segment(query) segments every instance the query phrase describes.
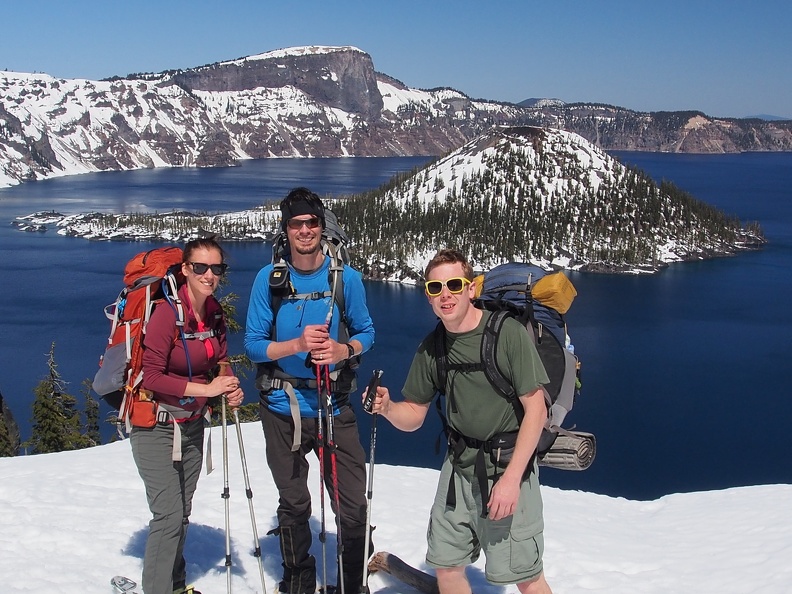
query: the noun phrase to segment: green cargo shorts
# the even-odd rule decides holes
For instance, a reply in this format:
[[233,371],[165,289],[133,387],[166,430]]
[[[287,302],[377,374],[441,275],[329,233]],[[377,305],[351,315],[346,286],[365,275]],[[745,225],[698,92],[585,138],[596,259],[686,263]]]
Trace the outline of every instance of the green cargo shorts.
[[435,568],[449,568],[466,566],[475,562],[483,550],[485,557],[485,574],[488,581],[495,584],[516,584],[536,578],[543,570],[542,556],[544,548],[542,502],[537,475],[535,471],[523,482],[517,508],[512,516],[496,521],[481,517],[482,502],[477,482],[474,477],[453,471],[454,487],[456,491],[456,507],[452,509],[446,506],[446,501],[452,469],[451,461],[446,457],[441,473],[427,533],[428,549],[426,560],[429,565]]

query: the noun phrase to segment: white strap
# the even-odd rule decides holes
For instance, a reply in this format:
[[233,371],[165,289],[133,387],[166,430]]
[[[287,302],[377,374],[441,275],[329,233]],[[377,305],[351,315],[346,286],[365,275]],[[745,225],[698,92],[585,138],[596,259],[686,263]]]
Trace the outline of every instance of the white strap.
[[294,431],[291,451],[296,451],[299,449],[301,441],[301,419],[299,403],[298,401],[292,384],[284,380],[283,383],[283,390],[289,395],[289,403],[291,415],[294,423]]
[[152,309],[151,300],[151,284],[146,285],[146,296],[144,312],[143,328],[142,330],[145,335],[147,325],[151,314]]
[[[181,439],[181,432],[180,423],[175,422],[175,419],[172,424],[174,429],[173,434],[172,461],[176,462],[180,462],[182,460]],[[167,413],[173,418],[170,412]]]
[[207,446],[206,449],[206,474],[209,475],[213,470],[211,439],[212,437],[211,426],[211,417],[209,407],[205,407],[204,418],[206,425],[211,428],[208,432]]

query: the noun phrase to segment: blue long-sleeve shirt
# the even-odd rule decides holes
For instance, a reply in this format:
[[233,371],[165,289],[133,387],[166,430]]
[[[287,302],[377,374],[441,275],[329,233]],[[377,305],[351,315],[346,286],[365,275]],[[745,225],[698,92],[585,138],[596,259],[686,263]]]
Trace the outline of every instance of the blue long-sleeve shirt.
[[[279,309],[273,335],[273,313],[269,279],[273,266],[269,264],[259,271],[252,288],[248,309],[244,344],[247,356],[255,363],[264,363],[274,361],[267,356],[267,350],[273,339],[280,342],[292,339],[301,335],[306,325],[324,324],[333,298],[328,296],[317,299],[283,300]],[[375,335],[374,327],[369,313],[361,274],[349,266],[343,266],[343,285],[347,327],[350,340],[357,340],[363,346],[363,353],[373,347]],[[289,265],[290,279],[297,294],[323,293],[331,290],[329,274],[330,257],[326,257],[322,267],[309,274],[300,273]],[[286,374],[298,378],[315,379],[315,368],[304,365],[308,352],[303,352],[276,360],[278,365]],[[302,390],[295,388],[302,417],[317,417],[319,408],[317,390]],[[290,415],[288,395],[282,390],[274,390],[268,395],[269,409],[279,414]],[[330,329],[330,337],[338,341],[340,314],[336,303],[332,302],[333,312]]]

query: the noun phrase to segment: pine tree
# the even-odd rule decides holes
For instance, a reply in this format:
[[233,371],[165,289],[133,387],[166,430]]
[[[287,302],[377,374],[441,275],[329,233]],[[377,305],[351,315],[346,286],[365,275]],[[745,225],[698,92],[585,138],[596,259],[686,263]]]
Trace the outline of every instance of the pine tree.
[[57,452],[85,448],[88,442],[80,432],[80,417],[76,407],[76,398],[65,392],[65,383],[58,371],[54,356],[55,343],[52,343],[47,361],[48,375],[40,381],[34,390],[35,398],[33,405],[33,424],[31,437],[25,444],[33,454]]
[[99,413],[100,409],[98,401],[93,397],[91,392],[92,386],[91,380],[87,378],[82,383],[83,389],[83,393],[85,404],[85,432],[84,436],[91,446],[101,445],[102,441],[99,429]]
[[5,405],[2,394],[0,394],[0,457],[10,457],[17,456],[20,444],[19,430],[11,412]]

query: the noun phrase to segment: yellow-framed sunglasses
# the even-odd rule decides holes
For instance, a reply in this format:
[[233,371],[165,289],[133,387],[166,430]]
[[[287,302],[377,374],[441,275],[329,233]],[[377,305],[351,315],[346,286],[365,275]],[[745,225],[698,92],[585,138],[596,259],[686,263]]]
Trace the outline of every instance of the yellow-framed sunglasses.
[[466,284],[471,284],[472,281],[466,278],[460,277],[453,277],[444,281],[436,280],[425,281],[425,291],[428,296],[433,297],[439,296],[442,293],[444,285],[451,294],[461,294],[465,288]]

